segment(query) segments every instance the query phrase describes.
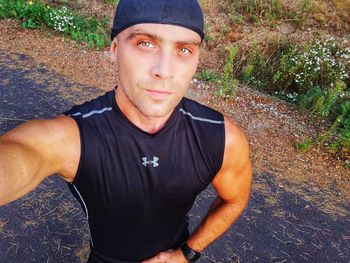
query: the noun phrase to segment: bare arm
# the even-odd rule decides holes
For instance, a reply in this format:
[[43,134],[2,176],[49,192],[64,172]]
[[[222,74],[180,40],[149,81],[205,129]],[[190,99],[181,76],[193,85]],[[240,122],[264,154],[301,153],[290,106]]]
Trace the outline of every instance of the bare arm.
[[223,166],[214,179],[212,183],[218,194],[218,196],[211,205],[207,215],[200,225],[187,242],[190,247],[195,250],[201,252],[211,243],[220,236],[235,222],[246,206],[249,198],[251,185],[252,171],[251,164],[249,158],[249,147],[246,139],[242,131],[236,126],[226,119],[225,124],[226,140]]
[[66,180],[71,182],[74,178],[75,172],[77,168],[80,156],[80,146],[79,133],[75,123],[71,118],[61,116],[51,120],[38,120],[30,121],[19,126],[0,137],[0,205],[3,205],[19,198],[32,190],[47,177],[55,173],[59,173]]
[[[226,139],[223,165],[219,172],[214,179],[212,183],[218,193],[218,197],[213,202],[206,216],[197,229],[187,241],[188,246],[196,251],[201,252],[211,243],[224,233],[237,219],[244,209],[248,201],[251,187],[252,171],[251,164],[249,158],[249,149],[247,141],[242,131],[229,120],[225,118],[225,131]],[[163,252],[144,262],[151,263],[164,262],[168,263],[175,262],[173,263],[187,262],[180,249]]]

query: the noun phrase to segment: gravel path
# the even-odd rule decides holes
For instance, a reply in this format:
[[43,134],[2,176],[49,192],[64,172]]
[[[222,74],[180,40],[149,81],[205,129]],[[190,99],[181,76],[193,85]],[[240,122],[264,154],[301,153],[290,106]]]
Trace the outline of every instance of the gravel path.
[[[348,263],[350,259],[350,219],[345,215],[332,216],[322,210],[323,203],[321,191],[317,202],[308,200],[296,193],[289,191],[290,181],[276,180],[272,174],[262,172],[254,174],[254,184],[249,206],[234,226],[220,239],[208,248],[200,262],[317,262]],[[0,208],[0,263],[51,262],[85,262],[88,251],[88,231],[84,214],[77,201],[73,198],[64,182],[54,175],[40,185],[36,190],[17,201]],[[56,115],[69,108],[70,106],[101,94],[103,90],[78,84],[48,69],[43,65],[35,63],[30,57],[0,50],[0,135],[28,119],[37,118],[48,118]],[[190,214],[192,230],[203,215],[214,196],[213,190],[209,188],[199,196]],[[350,212],[350,205],[342,203],[341,208],[345,211]],[[302,191],[314,195],[306,185]]]

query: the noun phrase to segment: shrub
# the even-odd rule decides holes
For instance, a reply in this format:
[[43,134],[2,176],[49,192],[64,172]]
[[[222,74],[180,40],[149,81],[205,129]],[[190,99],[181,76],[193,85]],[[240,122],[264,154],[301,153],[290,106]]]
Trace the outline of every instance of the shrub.
[[318,42],[316,44],[302,48],[294,47],[284,54],[281,59],[278,68],[278,70],[274,76],[274,81],[275,85],[284,90],[297,91],[301,93],[306,93],[311,89],[318,86],[323,90],[328,90],[333,88],[337,81],[347,81],[349,78],[348,74],[350,59],[350,48],[341,48],[334,39],[331,39],[322,43]]
[[297,103],[300,107],[305,108],[310,110],[310,114],[319,116],[330,121],[332,125],[326,133],[322,134],[316,138],[300,144],[295,147],[300,150],[307,150],[312,142],[321,142],[329,145],[332,150],[350,153],[350,80],[349,76],[350,68],[350,48],[345,46],[346,42],[337,41],[333,38],[325,41],[302,46],[297,46],[292,44],[286,45],[272,45],[272,47],[276,46],[274,52],[263,51],[256,46],[250,49],[246,63],[242,70],[242,80],[246,83],[264,89],[277,96],[290,102]]
[[57,8],[47,6],[38,1],[29,1],[27,2],[19,0],[0,0],[0,19],[9,18],[15,18],[21,25],[23,27],[32,29],[40,27],[47,27],[71,37],[78,42],[86,42],[90,48],[95,46],[99,49],[110,43],[109,36],[106,29],[110,18],[106,17],[101,20],[94,18],[85,18],[71,11],[67,7]]
[[218,83],[219,81],[219,77],[217,73],[213,71],[203,68],[200,73],[196,73],[195,76],[198,79],[206,81]]
[[319,85],[312,88],[304,94],[300,96],[299,103],[301,107],[310,109],[312,113],[320,116],[326,119],[330,114],[332,109],[336,115],[337,113],[336,106],[345,90],[346,86],[344,82],[337,81],[334,88],[326,89],[322,89]]
[[235,46],[231,48],[231,49],[228,57],[223,70],[223,74],[221,76],[218,86],[217,90],[216,95],[230,98],[234,97],[235,93],[238,83],[237,79],[234,78],[233,73],[232,74],[233,68],[234,60],[238,51],[238,48],[239,47]]
[[69,10],[65,7],[62,8],[57,10],[53,9],[49,12],[49,17],[47,25],[52,28],[56,30],[61,32],[68,33],[76,29],[76,27],[74,23],[74,18],[75,18],[72,12],[68,11]]
[[44,25],[47,20],[48,11],[46,7],[39,3],[31,1],[25,2],[27,1],[21,1],[17,0],[17,1],[11,0],[13,1],[0,0],[0,19],[10,18],[14,18],[19,21],[22,27],[34,29]]
[[330,145],[331,149],[336,150],[340,150],[348,154],[350,153],[350,101],[345,101],[339,106],[340,110],[340,114],[336,118],[329,130],[321,136],[321,142],[325,142],[327,141],[331,143]]
[[270,73],[268,62],[266,57],[256,44],[250,49],[250,50],[247,56],[246,66],[243,67],[242,74],[242,78],[243,82],[259,89],[264,89],[268,88],[268,84],[271,77],[269,77]]

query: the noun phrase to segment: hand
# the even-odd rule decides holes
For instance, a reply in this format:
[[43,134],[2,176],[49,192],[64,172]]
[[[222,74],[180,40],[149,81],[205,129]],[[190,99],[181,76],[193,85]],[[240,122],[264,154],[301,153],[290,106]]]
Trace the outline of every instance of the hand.
[[184,256],[181,250],[179,249],[175,249],[177,250],[168,250],[160,253],[152,258],[146,260],[141,263],[188,263],[188,261]]

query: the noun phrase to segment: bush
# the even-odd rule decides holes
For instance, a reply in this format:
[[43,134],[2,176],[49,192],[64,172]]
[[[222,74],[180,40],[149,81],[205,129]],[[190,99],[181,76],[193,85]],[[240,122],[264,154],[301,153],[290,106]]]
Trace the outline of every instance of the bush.
[[227,97],[231,98],[234,97],[235,93],[238,83],[237,79],[234,78],[233,73],[233,68],[234,60],[238,51],[238,48],[239,47],[235,46],[231,48],[230,52],[224,67],[223,72],[219,81],[217,90],[216,95],[219,96]]
[[248,57],[246,62],[246,66],[243,67],[242,74],[242,78],[243,82],[256,88],[261,89],[267,89],[271,78],[271,66],[268,62],[267,56],[261,51],[257,45],[253,45],[249,52]]
[[350,68],[350,48],[341,45],[346,42],[338,42],[334,39],[330,39],[323,42],[317,42],[313,44],[301,46],[291,45],[286,49],[277,50],[273,55],[266,56],[261,51],[256,48],[251,49],[246,65],[243,69],[242,78],[246,83],[251,84],[257,87],[266,89],[276,95],[290,102],[297,103],[300,107],[308,109],[312,115],[316,115],[329,120],[333,123],[328,131],[320,136],[320,141],[329,145],[332,149],[350,153],[350,80],[349,76]]
[[347,81],[349,78],[348,74],[350,59],[350,48],[341,48],[334,39],[331,39],[322,43],[318,42],[316,44],[302,48],[294,47],[283,55],[278,66],[278,70],[274,76],[273,80],[275,85],[280,89],[292,91],[296,91],[302,93],[306,93],[315,87],[319,87],[323,90],[329,90],[334,88],[337,81]]
[[200,73],[196,73],[195,76],[195,78],[205,81],[217,83],[219,82],[219,77],[217,73],[213,71],[203,68]]
[[0,0],[0,19],[9,18],[14,18],[20,23],[22,27],[32,29],[42,27],[47,27],[62,33],[67,36],[69,36],[78,42],[86,42],[90,48],[95,47],[99,49],[103,48],[105,46],[110,44],[109,36],[107,28],[109,19],[107,16],[101,20],[94,18],[85,18],[71,11],[67,7],[58,8],[54,8],[47,5],[47,6],[38,1],[29,1],[27,2],[19,0]]
[[39,27],[45,24],[48,18],[49,10],[43,5],[39,3],[30,1],[26,2],[17,0],[17,1],[11,0],[13,1],[0,0],[0,19],[10,18],[14,18],[21,23],[22,27],[34,29]]

